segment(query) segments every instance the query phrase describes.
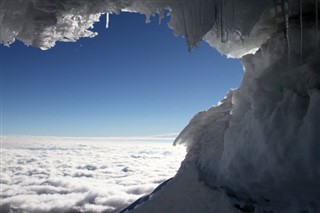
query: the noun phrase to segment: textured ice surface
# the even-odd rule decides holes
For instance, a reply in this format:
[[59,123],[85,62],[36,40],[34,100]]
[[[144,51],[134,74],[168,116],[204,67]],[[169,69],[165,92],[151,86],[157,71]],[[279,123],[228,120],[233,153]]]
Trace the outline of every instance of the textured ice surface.
[[[245,71],[244,77],[240,88],[234,92],[232,99],[232,109],[230,117],[209,113],[221,107],[214,107],[205,112],[201,112],[194,117],[176,140],[188,144],[191,151],[196,144],[200,143],[198,166],[200,177],[213,189],[217,187],[225,189],[230,196],[236,197],[238,201],[255,201],[252,205],[256,212],[272,211],[279,212],[297,212],[301,211],[320,212],[320,183],[320,138],[319,134],[320,114],[318,107],[320,103],[320,55],[315,46],[316,41],[314,19],[302,25],[300,23],[301,17],[291,18],[289,31],[290,37],[290,47],[288,41],[282,33],[276,33],[268,40],[262,46],[255,54],[242,57],[242,61]],[[215,127],[218,121],[228,118],[226,129],[223,122],[219,128]],[[301,30],[303,30],[303,39],[301,39]]]
[[[291,38],[291,64],[288,64],[286,47],[285,40],[282,36],[275,36],[265,44],[256,54],[243,57],[242,61],[246,70],[242,85],[234,94],[232,115],[224,137],[224,151],[219,166],[218,185],[228,186],[234,191],[241,192],[243,196],[258,199],[295,200],[294,203],[305,202],[319,203],[320,157],[319,129],[320,123],[320,112],[317,108],[320,100],[320,93],[319,52],[310,55],[310,51],[314,51],[314,46],[310,43],[305,42],[303,64],[300,63],[300,54],[299,37]],[[294,35],[298,35],[300,30],[296,29],[296,33],[290,32]]]
[[[101,0],[97,1],[85,0],[62,0],[58,1],[44,0],[27,0],[21,1],[1,0],[0,19],[1,28],[0,37],[0,43],[9,45],[17,39],[26,44],[46,49],[53,47],[57,41],[69,42],[73,42],[82,37],[93,37],[97,35],[92,29],[94,22],[97,22],[102,14],[109,13],[119,13],[123,11],[137,12],[146,15],[146,22],[150,22],[149,17],[157,13],[162,17],[164,13],[163,9],[169,10],[171,18],[169,25],[175,35],[183,35],[186,39],[189,50],[196,47],[203,38],[221,52],[230,56],[238,57],[259,47],[263,41],[267,39],[273,31],[272,29],[273,25],[257,29],[253,29],[254,25],[261,19],[261,13],[267,12],[273,5],[273,0],[262,1],[257,4],[255,0],[240,0],[236,1],[230,0],[214,0],[210,1],[204,0],[190,0],[186,1],[170,0],[155,1],[153,0]],[[242,45],[244,41],[247,45]],[[268,20],[262,20],[264,23]]]

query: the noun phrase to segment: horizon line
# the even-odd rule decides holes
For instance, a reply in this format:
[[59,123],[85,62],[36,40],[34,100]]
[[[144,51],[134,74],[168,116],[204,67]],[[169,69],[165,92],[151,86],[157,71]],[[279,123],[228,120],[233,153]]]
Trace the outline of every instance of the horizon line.
[[55,138],[74,139],[84,139],[103,140],[175,140],[179,133],[177,133],[171,132],[173,133],[168,133],[152,135],[136,136],[64,136],[44,135],[0,135],[1,138],[6,137],[12,137],[10,138],[16,137],[20,137],[47,138]]

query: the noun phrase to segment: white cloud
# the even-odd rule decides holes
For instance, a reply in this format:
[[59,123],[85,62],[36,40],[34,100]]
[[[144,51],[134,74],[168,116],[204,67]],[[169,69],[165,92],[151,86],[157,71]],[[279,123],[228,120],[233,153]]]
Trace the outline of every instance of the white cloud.
[[48,137],[2,136],[1,165],[1,173],[0,177],[1,189],[1,198],[0,205],[2,212],[30,212],[34,213],[41,212],[114,212],[124,207],[143,195],[150,192],[161,182],[173,176],[179,167],[185,153],[184,147],[174,147],[170,144],[162,141],[169,141],[167,135],[146,137],[126,138],[68,138]]

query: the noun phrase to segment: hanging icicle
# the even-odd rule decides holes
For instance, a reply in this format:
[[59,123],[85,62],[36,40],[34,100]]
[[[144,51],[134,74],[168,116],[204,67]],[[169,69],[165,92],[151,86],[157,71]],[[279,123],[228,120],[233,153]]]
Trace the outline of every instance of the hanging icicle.
[[277,8],[278,4],[277,6],[277,0],[274,0],[274,6],[275,20],[275,32],[277,32],[277,21],[278,23],[277,18]]
[[221,28],[220,26],[221,33],[220,31],[221,35],[221,42],[225,43],[226,41],[227,43],[228,38],[228,34],[225,28],[224,17],[224,11],[223,4],[223,0],[220,0],[220,11],[219,9],[220,17]]
[[106,28],[109,28],[109,13],[106,13]]
[[203,7],[202,0],[200,3],[200,13],[199,11],[200,16],[200,20],[201,26],[204,22],[204,18]]
[[162,9],[160,9],[158,13],[159,15],[159,23],[158,21],[159,25],[161,25],[161,22],[164,17],[164,10]]
[[232,0],[232,27],[234,33],[235,30],[235,0]]
[[218,15],[217,14],[218,20],[220,23],[220,35],[222,35],[221,31],[222,33],[221,25],[222,27],[222,10],[221,12],[222,8],[222,0],[218,0],[218,5],[217,9]]
[[218,13],[219,9],[217,5],[217,1],[215,1],[214,10],[215,18],[214,22],[215,20],[215,23],[218,23],[219,19],[219,11]]
[[315,23],[315,38],[316,44],[315,42],[316,50],[318,49],[318,29],[319,31],[318,26],[319,28],[318,23],[318,18],[319,20],[318,13],[318,0],[314,0],[315,2],[315,20],[316,18]]
[[300,61],[302,64],[303,56],[303,3],[302,1],[304,0],[299,0],[299,8],[300,24]]
[[288,0],[282,0],[282,10],[284,18],[285,26],[284,31],[284,35],[286,40],[288,53],[288,61],[290,65],[291,53],[290,48],[289,31],[289,9]]
[[191,51],[194,46],[191,42],[190,39],[188,32],[188,30],[186,20],[185,10],[185,6],[182,0],[180,3],[182,10],[182,18],[183,22],[184,34],[185,36],[188,49],[188,52],[192,52]]

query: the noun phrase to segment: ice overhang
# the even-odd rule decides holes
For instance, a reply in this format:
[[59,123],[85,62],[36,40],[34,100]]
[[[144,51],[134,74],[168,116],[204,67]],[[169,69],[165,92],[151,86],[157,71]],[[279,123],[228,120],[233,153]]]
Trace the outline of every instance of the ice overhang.
[[[24,44],[34,46],[46,50],[53,47],[57,41],[66,42],[74,42],[83,37],[93,37],[97,35],[93,30],[93,24],[98,21],[101,15],[113,13],[119,14],[121,11],[142,13],[146,16],[146,22],[148,22],[150,17],[155,14],[159,14],[160,19],[163,17],[165,9],[169,10],[171,18],[168,24],[173,31],[173,35],[181,35],[185,37],[189,50],[197,46],[201,40],[204,40],[220,52],[230,57],[234,57],[238,58],[248,53],[251,53],[258,49],[277,29],[280,25],[285,30],[285,18],[289,13],[294,14],[299,12],[296,1],[288,0],[266,0],[262,1],[250,0],[190,0],[186,1],[178,0],[99,0],[95,1],[89,0],[61,0],[57,1],[47,0],[25,0],[21,1],[1,0],[0,22],[1,26],[0,39],[0,43],[6,45],[10,45],[16,40],[21,40]],[[314,0],[306,0],[307,3],[314,4]],[[286,6],[290,8],[287,11]]]

